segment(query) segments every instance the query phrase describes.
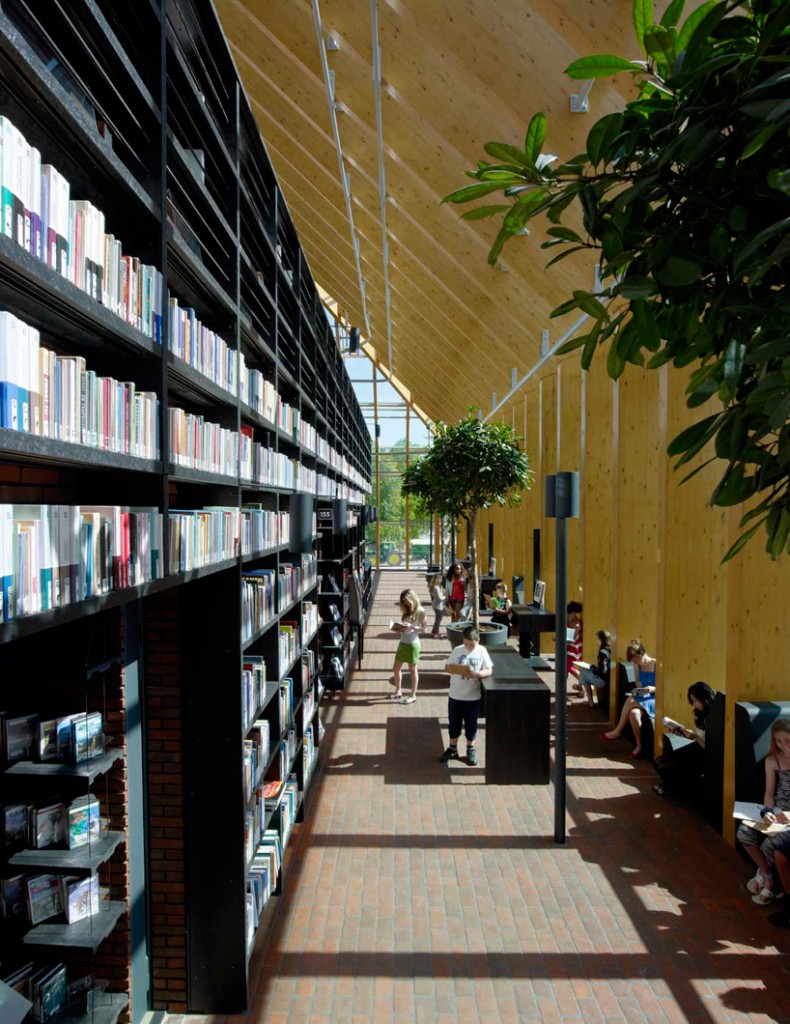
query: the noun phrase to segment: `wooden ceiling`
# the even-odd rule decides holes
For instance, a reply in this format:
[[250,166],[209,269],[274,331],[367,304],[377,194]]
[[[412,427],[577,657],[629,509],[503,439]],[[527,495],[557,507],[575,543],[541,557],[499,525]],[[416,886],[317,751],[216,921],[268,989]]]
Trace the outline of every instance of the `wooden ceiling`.
[[[521,143],[531,114],[542,109],[550,119],[546,148],[564,158],[581,152],[591,123],[623,103],[613,83],[599,80],[590,93],[590,113],[570,114],[570,95],[579,89],[562,70],[578,56],[603,51],[637,57],[631,18],[632,0],[316,0],[324,42],[331,35],[340,48],[326,51],[327,66],[334,74],[334,97],[343,164],[347,173],[373,352],[385,369],[390,365],[379,170],[376,97],[373,80],[373,6],[375,2],[381,60],[381,111],[386,189],[385,211],[390,298],[391,370],[429,417],[453,420],[472,404],[488,412],[494,391],[500,398],[510,389],[513,368],[520,379],[540,357],[542,329],[550,328],[552,345],[572,321],[549,321],[549,312],[575,288],[593,283],[593,258],[569,260],[547,271],[539,226],[505,246],[503,268],[490,269],[485,259],[495,232],[493,221],[460,221],[458,209],[440,202],[444,195],[467,182],[463,172],[476,164],[488,139]],[[315,279],[366,333],[363,302],[338,160],[312,0],[214,0]]]

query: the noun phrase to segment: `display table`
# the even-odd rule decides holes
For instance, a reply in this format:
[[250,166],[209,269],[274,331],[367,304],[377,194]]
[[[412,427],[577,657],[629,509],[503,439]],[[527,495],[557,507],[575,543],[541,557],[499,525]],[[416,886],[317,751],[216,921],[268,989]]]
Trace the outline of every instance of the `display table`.
[[555,631],[555,613],[532,605],[514,605],[513,610],[518,618],[519,640],[519,654],[524,658],[540,654],[540,632]]
[[486,747],[485,758],[485,784],[547,784],[549,779],[550,713],[550,690],[529,665],[512,647],[489,649],[494,668],[493,675],[482,681],[485,692]]

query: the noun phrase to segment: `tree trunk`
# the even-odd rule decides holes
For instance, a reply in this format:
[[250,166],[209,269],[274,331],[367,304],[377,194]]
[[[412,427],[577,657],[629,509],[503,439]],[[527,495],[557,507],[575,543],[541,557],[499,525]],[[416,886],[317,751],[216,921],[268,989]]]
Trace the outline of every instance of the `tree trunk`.
[[471,565],[471,579],[472,621],[475,629],[479,631],[479,582],[477,556],[476,524],[477,520],[477,510],[472,510],[469,516],[468,523],[469,539],[470,537],[469,549]]

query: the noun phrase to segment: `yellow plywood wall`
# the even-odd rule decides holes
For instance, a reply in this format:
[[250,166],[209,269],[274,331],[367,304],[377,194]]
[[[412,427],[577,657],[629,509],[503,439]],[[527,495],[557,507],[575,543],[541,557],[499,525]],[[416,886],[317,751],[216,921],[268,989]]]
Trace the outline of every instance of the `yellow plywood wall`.
[[[548,474],[577,468],[581,475],[581,518],[569,531],[568,594],[580,593],[585,607],[585,657],[592,661],[596,651],[595,630],[608,627],[615,635],[615,655],[622,659],[628,641],[638,634],[659,663],[659,713],[692,723],[685,691],[699,678],[727,694],[724,819],[726,836],[733,840],[730,818],[734,787],[733,704],[739,700],[787,699],[790,693],[785,666],[790,664],[790,560],[770,561],[759,536],[732,562],[722,564],[723,555],[737,536],[742,509],[725,510],[709,507],[708,500],[723,467],[714,462],[684,484],[682,478],[695,464],[675,472],[665,452],[670,439],[710,409],[688,410],[684,399],[688,373],[668,367],[649,372],[630,365],[618,383],[608,379],[603,359],[598,358],[590,372],[583,372],[573,354],[533,381],[501,411],[504,419],[520,428],[536,479],[519,509],[492,512],[498,572],[524,574],[528,593],[532,582],[532,527],[542,528],[542,575],[547,584],[547,607],[554,607],[554,523],[544,517],[544,478]],[[487,515],[481,516],[480,537],[487,537]]]

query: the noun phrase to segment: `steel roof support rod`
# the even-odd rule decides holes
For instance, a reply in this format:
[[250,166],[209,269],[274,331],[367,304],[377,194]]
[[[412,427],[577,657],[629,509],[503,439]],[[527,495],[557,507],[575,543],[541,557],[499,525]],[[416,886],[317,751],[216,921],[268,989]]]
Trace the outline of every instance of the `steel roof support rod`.
[[363,278],[359,252],[359,245],[354,224],[352,208],[349,176],[345,168],[337,119],[334,83],[334,73],[329,68],[318,0],[312,0],[314,20],[330,119],[340,171],[340,180],[344,195],[346,210],[357,273],[362,307],[367,337],[371,338],[371,328],[365,293],[365,283]]
[[378,40],[379,36],[378,23],[377,0],[371,0],[372,46],[372,72],[376,117],[380,209],[383,273],[385,300],[388,361],[389,369],[392,374],[392,337],[391,292],[389,278],[389,256],[386,206],[387,202],[386,177],[384,158],[383,124],[381,94],[382,75],[381,50]]

